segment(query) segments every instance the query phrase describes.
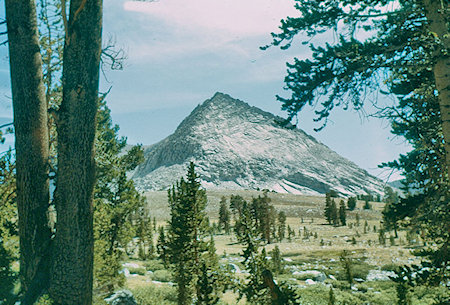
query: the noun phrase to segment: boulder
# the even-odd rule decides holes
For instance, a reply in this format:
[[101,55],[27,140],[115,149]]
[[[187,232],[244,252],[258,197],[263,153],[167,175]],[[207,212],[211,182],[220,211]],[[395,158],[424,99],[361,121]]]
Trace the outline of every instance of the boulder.
[[107,304],[112,305],[137,305],[137,303],[131,291],[127,290],[119,290],[107,298],[104,299]]

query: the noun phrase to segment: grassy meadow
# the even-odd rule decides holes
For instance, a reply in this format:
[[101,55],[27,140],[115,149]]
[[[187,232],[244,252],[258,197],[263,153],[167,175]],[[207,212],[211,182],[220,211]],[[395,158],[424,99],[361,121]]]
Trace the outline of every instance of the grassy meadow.
[[[277,212],[284,211],[288,217],[286,222],[294,231],[296,236],[277,243],[264,245],[268,254],[277,245],[281,251],[285,270],[275,277],[278,282],[286,282],[296,288],[303,304],[325,305],[329,303],[330,287],[334,288],[335,304],[397,304],[397,296],[394,283],[387,278],[398,265],[419,263],[419,259],[411,254],[412,250],[422,247],[422,243],[418,236],[414,239],[407,241],[406,232],[400,230],[398,238],[392,238],[393,232],[387,232],[385,246],[379,243],[379,230],[384,202],[370,202],[371,210],[363,209],[364,201],[358,201],[356,209],[352,211],[347,211],[347,225],[336,227],[327,224],[323,216],[325,197],[272,193],[268,193]],[[133,254],[122,263],[127,270],[126,285],[133,293],[140,304],[176,304],[176,292],[170,273],[157,258],[145,261],[139,260],[135,250]],[[232,233],[228,235],[221,233],[214,236],[215,244],[221,265],[231,266],[235,276],[244,278],[246,274],[240,257],[241,247]],[[229,200],[232,194],[241,196],[248,200],[263,193],[256,191],[225,191],[207,191],[208,203],[206,210],[212,224],[218,221],[219,202],[223,195]],[[165,224],[170,216],[166,192],[150,192],[146,194],[152,217],[156,218],[158,226]],[[410,305],[423,305],[432,304],[436,296],[448,293],[444,288],[418,287],[408,293]],[[346,280],[344,268],[340,260],[343,250],[347,250],[352,262],[352,270],[354,282],[351,287]],[[221,298],[221,304],[246,304],[245,300],[238,300],[238,294],[228,290]],[[342,199],[334,198],[337,204]],[[158,236],[154,236],[155,244]]]

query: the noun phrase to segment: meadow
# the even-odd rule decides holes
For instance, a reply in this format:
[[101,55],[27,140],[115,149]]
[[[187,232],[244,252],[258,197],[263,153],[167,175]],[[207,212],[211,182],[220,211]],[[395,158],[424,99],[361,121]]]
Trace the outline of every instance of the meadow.
[[[363,209],[365,201],[357,201],[357,207],[352,211],[347,211],[347,226],[333,226],[328,224],[323,216],[325,197],[272,193],[268,192],[271,202],[277,211],[284,211],[288,217],[286,222],[296,235],[279,242],[263,245],[268,253],[276,246],[281,250],[283,265],[283,271],[276,275],[277,283],[286,282],[295,288],[300,296],[301,304],[330,304],[330,288],[332,287],[335,300],[333,304],[397,304],[397,295],[394,283],[389,278],[399,265],[419,264],[420,260],[410,252],[424,246],[419,236],[408,236],[406,231],[399,230],[398,238],[394,238],[393,232],[385,232],[385,244],[380,244],[379,235],[382,219],[383,202],[369,202],[371,209]],[[126,273],[126,285],[133,293],[140,304],[176,304],[176,293],[170,271],[165,269],[161,261],[155,258],[144,261],[138,259],[137,251],[122,262]],[[222,232],[214,235],[215,244],[221,265],[227,267],[234,276],[244,278],[247,274],[240,255],[243,249],[232,233],[228,235]],[[226,191],[207,191],[208,203],[206,210],[211,223],[218,222],[219,201],[224,195],[228,200],[232,194],[239,195],[248,200],[261,194],[257,191]],[[146,192],[151,215],[156,218],[158,226],[165,225],[170,216],[170,212],[167,201],[167,192]],[[415,305],[433,304],[437,296],[448,294],[444,287],[432,287],[418,286],[408,292],[408,304]],[[237,292],[229,290],[222,295],[220,304],[246,304],[245,299],[239,300]],[[352,265],[353,284],[349,286],[342,260],[342,256],[344,249]],[[338,204],[342,198],[334,198]],[[154,236],[155,244],[158,236]]]

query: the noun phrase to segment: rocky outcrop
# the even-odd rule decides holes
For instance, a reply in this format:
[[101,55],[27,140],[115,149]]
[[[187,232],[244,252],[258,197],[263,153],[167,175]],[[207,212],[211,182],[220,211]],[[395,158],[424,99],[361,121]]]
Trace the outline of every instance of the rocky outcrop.
[[168,188],[186,172],[187,163],[194,161],[204,187],[208,189],[267,189],[279,192],[306,194],[321,194],[333,189],[344,195],[350,195],[364,193],[382,193],[384,188],[383,182],[372,176],[352,162],[342,157],[303,131],[292,126],[284,127],[280,125],[281,118],[221,93],[216,93],[213,97],[196,107],[189,116],[184,119],[173,134],[160,142],[145,149],[145,162],[137,168],[133,177],[141,190],[159,190]]

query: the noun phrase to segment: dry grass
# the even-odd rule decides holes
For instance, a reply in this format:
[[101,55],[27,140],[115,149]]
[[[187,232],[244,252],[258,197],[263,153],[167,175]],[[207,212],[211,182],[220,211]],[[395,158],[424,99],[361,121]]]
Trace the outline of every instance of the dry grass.
[[[379,245],[378,234],[372,229],[376,226],[377,232],[380,227],[381,213],[385,203],[371,202],[372,210],[363,210],[364,201],[358,201],[355,211],[347,211],[347,226],[334,227],[327,224],[323,216],[325,197],[317,196],[305,196],[289,194],[267,193],[277,211],[285,211],[288,217],[287,223],[295,232],[296,236],[290,242],[286,240],[282,242],[265,246],[267,251],[272,250],[274,246],[278,245],[284,257],[292,260],[291,264],[301,265],[304,269],[326,268],[332,264],[337,264],[343,250],[349,250],[353,257],[361,259],[374,268],[380,268],[384,265],[391,264],[400,264],[417,263],[410,253],[410,249],[406,244],[405,232],[399,232],[399,239],[395,239],[396,245],[391,246],[389,242],[389,232],[386,236],[386,246]],[[248,200],[263,193],[256,191],[226,191],[207,191],[208,202],[207,213],[213,223],[217,220],[220,200],[223,195],[229,201],[230,195],[239,195]],[[159,226],[164,224],[170,217],[166,191],[146,193],[152,217],[156,217]],[[233,235],[220,234],[215,236],[215,243],[218,255],[239,256],[242,249]],[[135,276],[127,279],[127,283],[130,288],[142,287],[148,285],[168,285],[166,284],[154,284],[144,276]],[[236,295],[229,292],[222,297],[225,304],[236,304]],[[308,232],[318,233],[316,239],[313,235],[305,239],[304,234],[305,227]],[[355,222],[358,213],[360,220],[359,227]],[[364,226],[366,221],[368,225],[365,233]],[[341,199],[335,198],[338,205]],[[353,237],[357,243],[352,243]]]

